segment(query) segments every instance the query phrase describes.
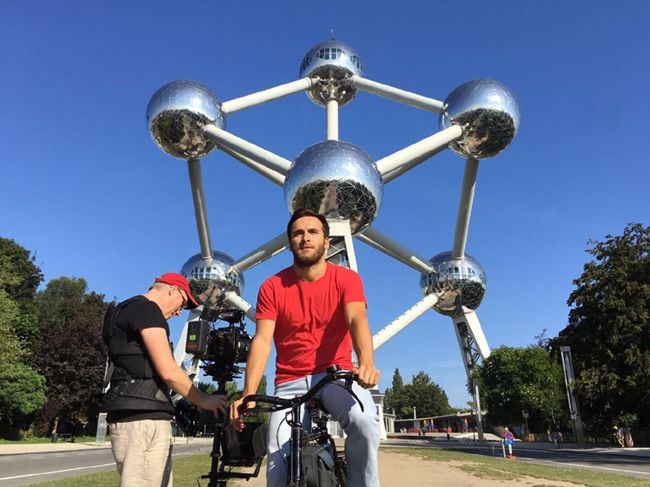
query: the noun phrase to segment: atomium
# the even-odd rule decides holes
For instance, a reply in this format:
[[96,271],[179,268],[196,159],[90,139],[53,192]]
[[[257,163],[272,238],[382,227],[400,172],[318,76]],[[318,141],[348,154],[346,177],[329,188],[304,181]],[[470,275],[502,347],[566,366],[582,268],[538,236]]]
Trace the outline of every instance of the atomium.
[[371,224],[377,216],[383,197],[383,185],[382,180],[373,160],[365,151],[350,143],[336,140],[328,140],[313,145],[304,150],[295,160],[285,180],[285,201],[290,212],[303,208],[325,215],[330,220],[349,220],[352,233],[358,233]]
[[425,296],[434,293],[440,297],[434,306],[435,310],[442,314],[451,316],[458,315],[463,306],[474,312],[480,305],[486,292],[487,281],[485,273],[478,261],[466,253],[462,259],[453,259],[452,252],[448,251],[437,254],[430,261],[435,272],[421,275],[420,284]]
[[465,157],[473,157],[477,159],[483,159],[495,156],[502,151],[511,143],[517,132],[520,120],[518,105],[513,93],[505,86],[497,81],[480,79],[468,82],[456,88],[447,98],[444,103],[445,107],[439,118],[440,127],[444,129],[456,124],[463,128],[463,134],[461,138],[451,143],[450,148],[455,152]]
[[[286,248],[284,231],[235,263],[226,255],[211,249],[199,159],[217,147],[284,189],[285,203],[290,212],[303,207],[325,215],[337,230],[327,257],[357,270],[352,236],[421,273],[420,285],[425,296],[373,336],[373,349],[378,348],[406,326],[430,309],[451,317],[468,378],[472,379],[477,361],[489,357],[490,350],[475,312],[480,305],[486,292],[486,276],[478,261],[465,252],[479,160],[497,155],[513,141],[520,123],[519,109],[513,93],[499,82],[480,79],[463,84],[451,92],[444,102],[364,78],[361,60],[350,46],[333,39],[318,44],[306,53],[300,67],[300,79],[220,103],[217,97],[202,85],[189,81],[178,81],[162,87],[152,98],[147,109],[147,124],[157,145],[172,156],[187,159],[201,252],[188,260],[181,271],[189,280],[194,293],[201,304],[211,307],[220,305],[224,301],[253,319],[255,306],[241,297],[243,282],[242,273]],[[455,231],[453,251],[437,254],[429,262],[372,226],[382,205],[384,186],[447,147],[467,158]],[[351,101],[359,90],[432,113],[439,113],[440,131],[374,161],[361,147],[339,140],[339,107]],[[307,147],[292,161],[223,130],[224,116],[297,93],[304,90],[312,101],[326,108],[326,140]]]
[[308,92],[308,96],[317,104],[324,106],[331,100],[336,100],[342,106],[356,96],[357,90],[349,79],[354,75],[362,76],[363,72],[362,63],[357,53],[349,46],[339,41],[329,40],[318,44],[310,49],[304,57],[300,67],[300,77],[318,78],[319,82],[314,85]]
[[240,295],[243,291],[244,283],[244,279],[242,275],[238,273],[229,271],[234,261],[231,257],[224,253],[217,251],[213,251],[211,261],[207,262],[202,258],[201,254],[197,254],[188,259],[182,267],[180,273],[187,278],[194,296],[200,305],[204,305],[211,306],[217,304],[223,294],[228,291],[233,291]]
[[203,128],[210,123],[222,129],[225,124],[219,100],[207,87],[193,81],[182,80],[172,82],[160,88],[151,98],[146,111],[146,118],[150,134],[157,145],[164,151],[174,157],[183,159],[204,157],[216,147],[215,143],[204,135]]

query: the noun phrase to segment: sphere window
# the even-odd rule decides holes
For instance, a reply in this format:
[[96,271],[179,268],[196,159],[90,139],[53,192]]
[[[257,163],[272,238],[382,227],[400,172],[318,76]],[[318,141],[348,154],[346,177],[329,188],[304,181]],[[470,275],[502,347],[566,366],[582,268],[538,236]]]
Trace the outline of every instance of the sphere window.
[[311,57],[306,55],[301,64],[301,71],[304,71],[307,67],[307,66],[311,64]]
[[318,51],[317,55],[319,58],[327,60],[339,58],[342,54],[342,50],[339,48],[323,48]]

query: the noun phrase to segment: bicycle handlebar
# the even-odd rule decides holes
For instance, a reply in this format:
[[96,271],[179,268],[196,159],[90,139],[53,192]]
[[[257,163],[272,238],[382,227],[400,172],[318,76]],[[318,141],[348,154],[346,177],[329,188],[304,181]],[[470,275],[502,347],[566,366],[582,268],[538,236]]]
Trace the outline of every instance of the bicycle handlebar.
[[364,407],[361,401],[351,389],[352,381],[357,381],[359,377],[350,370],[335,369],[337,370],[328,371],[326,376],[308,390],[305,394],[289,398],[281,398],[276,396],[258,395],[249,395],[244,398],[241,405],[238,408],[240,414],[246,410],[246,406],[251,402],[260,402],[280,407],[277,409],[283,409],[298,405],[304,404],[314,397],[321,389],[330,383],[341,379],[345,380],[345,387],[360,405],[362,412]]

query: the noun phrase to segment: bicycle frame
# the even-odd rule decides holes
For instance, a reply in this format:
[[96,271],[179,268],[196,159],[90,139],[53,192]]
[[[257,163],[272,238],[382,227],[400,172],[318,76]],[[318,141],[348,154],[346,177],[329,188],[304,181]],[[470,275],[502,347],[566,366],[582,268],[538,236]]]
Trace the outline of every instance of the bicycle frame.
[[[309,403],[327,384],[343,379],[344,386],[357,402],[363,411],[364,405],[351,389],[352,383],[357,377],[350,371],[342,370],[334,366],[327,369],[327,375],[308,390],[305,394],[291,398],[281,398],[276,396],[250,395],[245,397],[239,410],[244,412],[249,402],[263,403],[271,405],[268,411],[273,412],[285,409],[291,409],[288,422],[291,427],[290,446],[287,487],[301,487],[303,482],[302,467],[302,450],[310,442],[327,440],[333,448],[333,454],[336,458],[336,448],[332,438],[324,427],[318,428],[315,434],[306,431],[302,424],[300,410],[303,405]],[[336,473],[345,486],[345,482],[341,477],[341,470],[337,466]]]

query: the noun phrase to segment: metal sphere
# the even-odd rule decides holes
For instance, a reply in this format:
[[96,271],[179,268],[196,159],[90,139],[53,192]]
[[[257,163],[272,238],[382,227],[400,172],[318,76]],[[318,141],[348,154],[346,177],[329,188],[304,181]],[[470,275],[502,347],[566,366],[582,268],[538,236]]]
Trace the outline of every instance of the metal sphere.
[[335,100],[342,106],[356,96],[357,90],[350,80],[351,75],[363,75],[363,69],[361,61],[357,53],[347,44],[334,40],[330,40],[318,44],[310,49],[304,57],[300,67],[300,77],[318,78],[320,80],[307,93],[315,103],[324,106],[331,100]]
[[463,136],[450,144],[450,148],[455,152],[465,157],[473,157],[477,159],[485,159],[496,155],[505,149],[513,140],[519,127],[520,117],[518,105],[514,94],[504,85],[496,81],[481,79],[468,82],[456,88],[447,98],[444,103],[445,108],[439,119],[441,130],[456,124],[463,128]]
[[234,291],[241,296],[244,285],[244,276],[238,273],[228,272],[234,261],[231,257],[224,253],[217,251],[212,251],[212,262],[206,262],[200,253],[189,258],[182,267],[180,273],[187,278],[194,296],[199,304],[208,306],[215,305],[223,293],[227,291]]
[[425,295],[433,293],[439,295],[439,300],[432,308],[442,314],[452,316],[462,312],[461,306],[475,311],[481,303],[485,294],[487,283],[485,272],[477,260],[466,254],[463,259],[454,260],[450,251],[438,254],[431,259],[430,263],[434,268],[435,272],[421,275],[420,285]]
[[286,205],[291,213],[300,208],[304,208],[320,213],[333,220],[349,220],[352,232],[357,233],[369,226],[376,217],[383,198],[383,182],[374,162],[366,152],[353,144],[336,140],[327,140],[308,147],[297,157],[286,176],[284,188]]
[[156,144],[164,151],[174,157],[185,159],[192,158],[200,158],[206,155],[214,149],[216,144],[204,135],[203,127],[209,124],[213,124],[220,128],[224,128],[225,124],[219,100],[207,87],[193,81],[185,80],[178,80],[162,86],[152,97],[147,107],[146,116],[149,131]]

